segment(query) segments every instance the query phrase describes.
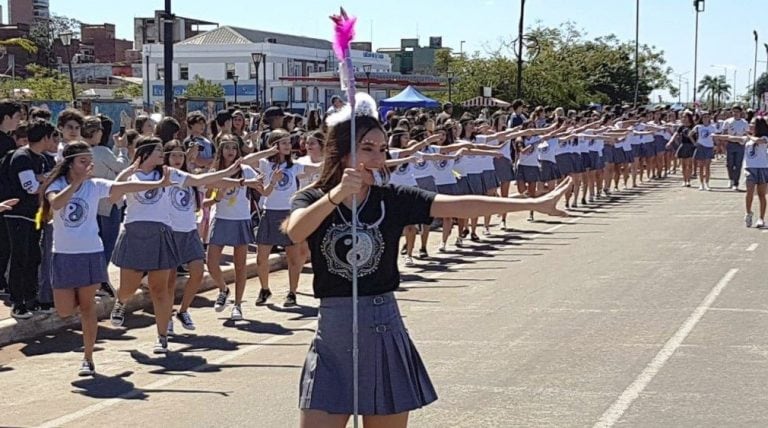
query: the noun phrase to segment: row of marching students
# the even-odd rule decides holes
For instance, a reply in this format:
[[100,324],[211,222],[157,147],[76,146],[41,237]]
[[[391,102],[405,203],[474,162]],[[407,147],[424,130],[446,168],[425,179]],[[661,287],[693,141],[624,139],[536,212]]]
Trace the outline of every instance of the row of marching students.
[[[113,180],[93,178],[93,148],[85,142],[71,140],[60,149],[60,161],[45,179],[40,180],[40,189],[29,193],[41,196],[40,223],[53,222],[53,239],[52,282],[55,307],[60,316],[67,317],[80,308],[85,354],[78,374],[94,374],[93,352],[97,328],[94,298],[101,284],[108,282],[107,262],[97,220],[97,208],[102,200],[116,202],[124,198],[126,205],[125,217],[111,260],[120,270],[120,286],[111,315],[112,324],[118,326],[124,322],[126,306],[146,274],[157,324],[157,340],[152,351],[161,355],[168,351],[168,329],[173,325],[172,318],[177,266],[187,264],[190,272],[177,318],[186,329],[195,329],[194,324],[187,310],[202,280],[206,257],[211,275],[221,289],[215,308],[220,311],[226,305],[229,292],[222,278],[219,262],[223,246],[235,247],[236,288],[232,319],[242,319],[241,303],[245,284],[245,257],[249,244],[259,243],[259,271],[262,284],[262,296],[268,294],[268,260],[262,254],[268,256],[271,245],[285,245],[291,261],[291,292],[286,300],[294,303],[298,277],[306,252],[291,244],[279,229],[279,224],[287,217],[290,196],[298,190],[298,180],[317,171],[317,165],[304,165],[291,161],[290,133],[275,129],[269,136],[270,149],[243,157],[237,139],[227,136],[220,138],[211,172],[195,174],[189,172],[200,151],[197,146],[185,147],[175,140],[164,143],[157,137],[139,137],[135,142],[133,163]],[[44,134],[43,138],[29,144],[33,152],[56,151],[55,128],[48,121],[40,120],[30,126],[32,135]],[[248,188],[264,196],[265,215],[256,237],[251,226],[251,209]],[[207,257],[197,224],[197,213],[204,204],[213,208]],[[23,202],[13,209],[23,211]]]

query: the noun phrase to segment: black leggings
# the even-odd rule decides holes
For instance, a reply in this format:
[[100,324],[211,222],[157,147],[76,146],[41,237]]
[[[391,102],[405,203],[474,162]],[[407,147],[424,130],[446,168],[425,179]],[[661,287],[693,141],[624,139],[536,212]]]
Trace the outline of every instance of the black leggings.
[[11,302],[15,304],[23,304],[35,302],[38,290],[38,269],[41,261],[40,232],[36,227],[34,222],[26,219],[4,217],[10,241],[11,256],[10,257],[9,282],[11,298]]

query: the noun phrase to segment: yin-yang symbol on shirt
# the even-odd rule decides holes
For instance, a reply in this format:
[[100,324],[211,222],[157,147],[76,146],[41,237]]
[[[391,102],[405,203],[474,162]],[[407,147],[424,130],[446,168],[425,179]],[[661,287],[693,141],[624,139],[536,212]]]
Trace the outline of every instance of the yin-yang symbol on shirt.
[[66,227],[75,228],[83,224],[86,220],[89,208],[88,204],[83,200],[79,198],[71,198],[65,207],[60,212],[60,217]]
[[542,154],[544,154],[548,153],[549,149],[549,145],[547,144],[543,144],[538,146],[539,150]]
[[290,171],[283,170],[283,175],[279,182],[276,185],[276,189],[280,191],[284,191],[289,190],[291,181],[293,177]]
[[435,165],[438,170],[445,170],[448,165],[448,160],[442,160],[437,162],[436,161]]
[[137,201],[143,204],[148,205],[155,204],[161,199],[162,193],[162,188],[156,188],[142,192],[138,192],[134,194]]
[[410,164],[406,163],[400,165],[396,168],[395,173],[399,175],[403,175],[408,173],[410,166]]
[[709,138],[711,134],[711,131],[707,128],[701,128],[699,131],[699,137],[703,139]]
[[190,188],[182,188],[177,186],[173,186],[170,191],[171,203],[173,207],[179,211],[189,211],[191,208],[192,197]]
[[353,246],[353,239],[350,225],[341,224],[330,227],[323,238],[321,249],[327,261],[327,266],[330,273],[352,280],[352,266],[354,262],[358,269],[358,277],[363,277],[375,272],[378,268],[384,249],[384,240],[378,228],[365,229],[359,228],[356,236],[357,240]]
[[419,159],[414,165],[417,170],[423,170],[427,168],[429,166],[428,165],[427,161],[423,159]]
[[753,144],[750,144],[747,151],[747,155],[750,159],[754,159],[755,158],[757,153],[756,148],[757,150],[757,145]]
[[236,198],[239,194],[240,188],[236,187],[226,189],[223,193],[223,199]]

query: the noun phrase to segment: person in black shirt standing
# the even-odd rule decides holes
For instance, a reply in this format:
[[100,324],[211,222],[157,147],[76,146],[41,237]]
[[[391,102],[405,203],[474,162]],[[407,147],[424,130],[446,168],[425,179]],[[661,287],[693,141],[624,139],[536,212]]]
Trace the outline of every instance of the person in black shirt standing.
[[[356,263],[359,282],[359,410],[365,424],[374,423],[378,426],[406,427],[410,411],[434,402],[437,397],[424,365],[403,324],[393,292],[398,288],[400,280],[397,263],[399,239],[405,226],[411,224],[430,224],[433,218],[469,218],[513,211],[533,210],[552,215],[566,215],[555,206],[571,182],[567,179],[550,193],[542,197],[524,200],[483,196],[457,196],[439,195],[413,187],[392,185],[372,185],[385,169],[387,138],[377,116],[375,103],[368,94],[358,93],[356,97],[356,116],[352,118],[348,107],[328,118],[329,133],[326,142],[326,156],[320,177],[311,187],[296,193],[292,203],[292,211],[285,225],[286,232],[293,242],[307,241],[311,253],[314,295],[321,299],[318,328],[305,362],[300,389],[301,426],[344,426],[353,410],[352,334],[352,262]],[[357,240],[353,246],[351,209],[353,194],[359,202]],[[351,162],[351,125],[354,119],[356,130],[356,165]]]
[[13,305],[12,316],[18,319],[29,319],[32,315],[29,309],[34,309],[37,304],[38,278],[38,267],[41,261],[40,228],[36,221],[37,213],[40,203],[38,192],[47,174],[51,171],[52,165],[43,153],[55,147],[54,134],[56,130],[52,124],[40,118],[30,124],[28,133],[29,145],[18,149],[12,155],[9,166],[10,191],[13,197],[18,198],[19,202],[12,212],[5,214],[6,229],[10,240],[9,286]]
[[[16,149],[16,144],[14,139],[11,135],[16,129],[21,118],[21,105],[14,101],[6,99],[0,101],[0,160],[7,155],[9,151]],[[6,274],[10,257],[10,245],[5,224],[4,216],[0,213],[0,292],[8,289]],[[0,201],[10,197],[7,189],[0,189]]]

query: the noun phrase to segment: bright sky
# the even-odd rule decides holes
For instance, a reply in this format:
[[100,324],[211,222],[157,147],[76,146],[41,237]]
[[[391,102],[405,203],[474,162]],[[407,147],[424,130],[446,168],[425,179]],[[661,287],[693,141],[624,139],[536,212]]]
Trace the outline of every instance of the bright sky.
[[[400,39],[420,36],[422,44],[428,44],[428,36],[443,36],[443,45],[458,50],[463,39],[465,52],[484,51],[484,46],[498,46],[498,40],[516,34],[520,10],[520,0],[391,0],[384,2],[354,0],[344,2],[348,12],[359,17],[357,41],[373,40],[374,48],[397,47]],[[723,74],[727,67],[727,80],[732,85],[735,71],[737,92],[743,93],[753,76],[748,71],[753,68],[755,47],[752,31],[757,30],[760,36],[758,54],[758,71],[766,70],[766,50],[762,43],[768,42],[768,22],[765,18],[766,0],[706,0],[706,10],[700,15],[698,80],[705,74]],[[265,0],[230,0],[223,2],[192,0],[173,0],[174,14],[198,18],[229,25],[330,39],[331,25],[327,16],[337,10],[340,0],[299,0],[272,3]],[[592,37],[613,33],[623,40],[634,40],[635,26],[635,0],[526,0],[526,27],[539,20],[548,27],[570,20]],[[682,79],[693,79],[695,15],[691,0],[640,0],[640,41],[664,50],[668,64],[677,73],[687,73]],[[114,23],[117,27],[118,37],[133,40],[133,16],[153,16],[153,11],[164,7],[164,0],[103,1],[83,0],[50,0],[52,12],[90,23]],[[0,0],[5,14],[2,21],[7,22],[7,0]],[[683,81],[683,98],[687,95]]]

